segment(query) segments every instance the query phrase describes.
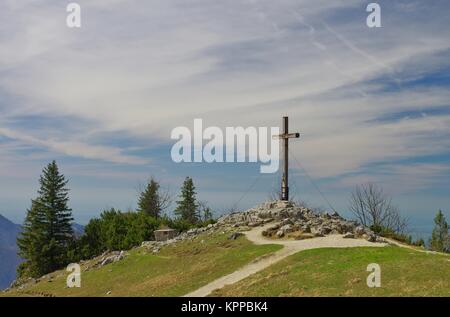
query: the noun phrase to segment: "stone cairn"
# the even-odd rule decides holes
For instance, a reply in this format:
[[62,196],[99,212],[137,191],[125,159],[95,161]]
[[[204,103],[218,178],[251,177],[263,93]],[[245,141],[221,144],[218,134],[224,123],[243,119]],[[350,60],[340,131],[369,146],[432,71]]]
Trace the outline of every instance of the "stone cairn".
[[162,247],[184,240],[192,240],[200,234],[205,233],[211,234],[217,230],[224,232],[234,231],[229,239],[234,239],[239,235],[236,235],[236,230],[241,230],[273,224],[261,232],[264,236],[275,239],[286,238],[291,238],[299,240],[335,234],[341,234],[345,238],[361,238],[371,242],[383,242],[382,238],[378,236],[371,230],[360,225],[355,221],[350,221],[345,219],[335,212],[331,213],[325,212],[319,213],[287,201],[271,201],[242,212],[234,212],[223,216],[218,219],[217,223],[208,225],[207,227],[192,229],[179,235],[171,240],[163,241],[144,241],[140,246],[157,254]]
[[375,234],[371,230],[360,225],[356,222],[347,220],[343,218],[336,212],[331,213],[325,212],[321,213],[315,212],[305,207],[300,206],[288,201],[272,201],[267,202],[243,212],[237,212],[226,215],[222,217],[218,220],[217,225],[222,226],[243,227],[257,227],[272,223],[274,224],[261,233],[265,236],[275,238],[291,237],[297,239],[304,239],[308,238],[321,237],[332,234],[342,234],[344,238],[362,238],[372,242],[383,240]]

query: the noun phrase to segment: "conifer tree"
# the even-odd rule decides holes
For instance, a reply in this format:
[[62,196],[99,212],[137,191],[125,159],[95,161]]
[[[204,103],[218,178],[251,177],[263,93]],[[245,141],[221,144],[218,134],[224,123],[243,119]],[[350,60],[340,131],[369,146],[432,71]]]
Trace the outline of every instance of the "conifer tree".
[[198,208],[196,197],[195,187],[192,178],[186,177],[182,186],[181,191],[180,199],[177,203],[177,206],[175,210],[175,214],[179,216],[182,219],[190,223],[190,224],[194,224],[198,222],[199,218],[197,211],[197,206]]
[[151,178],[147,184],[145,188],[141,193],[138,202],[138,211],[146,214],[155,218],[159,218],[163,210],[167,208],[170,203],[170,196],[167,190],[165,193],[160,190],[160,185],[155,179]]
[[63,175],[59,172],[56,162],[54,161],[45,167],[39,181],[40,185],[38,192],[38,197],[32,201],[31,206],[27,213],[22,232],[18,239],[19,255],[26,260],[18,270],[20,274],[37,277],[53,271],[60,268],[67,263],[67,249],[73,239],[73,230],[71,224],[73,220],[71,210],[68,206],[69,199],[67,185],[68,182]]
[[430,249],[435,251],[444,252],[450,252],[450,239],[448,231],[449,227],[443,214],[441,210],[439,210],[434,220],[435,224],[430,241]]

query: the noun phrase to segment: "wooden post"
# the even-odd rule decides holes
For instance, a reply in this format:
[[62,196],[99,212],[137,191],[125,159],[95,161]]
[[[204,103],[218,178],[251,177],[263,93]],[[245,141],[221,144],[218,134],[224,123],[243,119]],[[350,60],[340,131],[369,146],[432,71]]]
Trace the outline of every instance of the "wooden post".
[[288,169],[289,164],[288,160],[289,154],[289,138],[299,138],[301,134],[297,133],[289,133],[289,127],[288,116],[284,116],[282,124],[283,128],[283,133],[277,137],[283,140],[283,174],[281,184],[281,189],[280,200],[287,201],[289,200]]

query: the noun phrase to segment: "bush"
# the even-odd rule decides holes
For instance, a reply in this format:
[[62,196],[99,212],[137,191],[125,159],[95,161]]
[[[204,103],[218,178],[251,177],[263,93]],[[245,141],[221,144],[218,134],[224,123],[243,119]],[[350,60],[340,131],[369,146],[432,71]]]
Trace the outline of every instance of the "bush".
[[67,252],[67,257],[73,262],[77,262],[83,259],[89,259],[99,255],[108,250],[127,250],[140,245],[143,241],[154,240],[154,231],[163,227],[169,227],[176,230],[180,233],[190,229],[202,227],[215,223],[215,220],[210,219],[193,224],[185,218],[171,219],[165,216],[156,219],[156,218],[144,212],[122,212],[119,210],[111,209],[102,212],[99,218],[91,219],[85,229],[84,235],[71,246]]
[[195,227],[195,225],[194,225],[187,220],[186,219],[178,218],[179,219],[169,220],[168,219],[167,225],[171,228],[176,230],[180,233],[186,231]]
[[85,259],[91,258],[100,254],[107,250],[127,250],[139,245],[144,241],[153,239],[153,233],[166,219],[157,219],[143,212],[121,212],[120,210],[110,209],[102,213],[99,218],[93,218],[85,228],[85,232],[76,245],[69,252],[69,256],[75,259],[74,253],[79,255],[80,258]]
[[196,227],[199,228],[208,226],[210,224],[215,224],[217,221],[213,219],[208,219],[210,220],[201,221],[196,224]]

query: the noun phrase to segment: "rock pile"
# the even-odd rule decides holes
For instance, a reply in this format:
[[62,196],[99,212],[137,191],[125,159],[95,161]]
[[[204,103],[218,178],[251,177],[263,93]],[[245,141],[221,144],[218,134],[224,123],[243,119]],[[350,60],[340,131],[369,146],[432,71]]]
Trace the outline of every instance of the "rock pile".
[[116,262],[123,260],[127,255],[128,257],[128,252],[124,251],[107,251],[102,254],[90,260],[84,261],[79,262],[82,266],[84,271],[88,271],[92,269],[102,267],[108,264]]
[[271,222],[275,223],[261,233],[265,236],[277,238],[282,238],[289,234],[300,239],[305,238],[319,237],[331,234],[343,234],[345,238],[363,238],[373,242],[381,240],[372,231],[359,225],[354,221],[350,221],[343,218],[336,212],[330,213],[317,213],[305,207],[299,206],[291,202],[281,201],[271,201],[258,206],[243,212],[238,212],[223,216],[218,220],[217,225],[222,226],[240,227],[244,226],[253,227],[261,226]]
[[180,234],[174,238],[166,241],[146,241],[142,242],[141,247],[146,248],[144,249],[150,250],[154,253],[158,253],[162,247],[181,241],[186,240],[192,240],[198,235],[202,233],[208,233],[206,232],[212,233],[213,229],[217,229],[218,223],[214,224],[209,224],[208,226],[200,228],[194,228]]

